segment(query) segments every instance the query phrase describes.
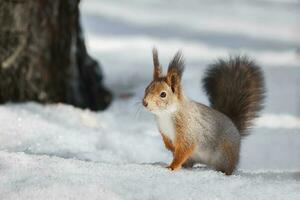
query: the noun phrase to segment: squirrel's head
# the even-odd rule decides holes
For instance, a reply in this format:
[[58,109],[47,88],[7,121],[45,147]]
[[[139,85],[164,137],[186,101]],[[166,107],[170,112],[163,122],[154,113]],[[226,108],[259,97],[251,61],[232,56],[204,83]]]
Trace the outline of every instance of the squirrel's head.
[[145,90],[145,94],[143,100],[143,104],[147,110],[155,114],[158,114],[162,112],[172,112],[176,111],[179,104],[183,97],[181,86],[181,80],[184,69],[184,63],[181,52],[177,52],[174,57],[169,64],[167,75],[163,76],[162,73],[162,68],[159,62],[157,50],[154,47],[153,52],[153,65],[154,63],[153,79],[150,83]]

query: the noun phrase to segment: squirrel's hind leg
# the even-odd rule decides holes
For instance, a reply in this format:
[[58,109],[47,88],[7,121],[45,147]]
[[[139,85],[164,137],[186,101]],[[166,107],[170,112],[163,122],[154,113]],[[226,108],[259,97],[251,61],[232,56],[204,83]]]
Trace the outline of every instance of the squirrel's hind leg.
[[219,144],[218,149],[218,155],[212,164],[215,169],[224,173],[227,175],[231,175],[235,169],[238,163],[239,157],[239,145],[236,145],[232,143],[232,142],[228,140],[225,140]]
[[235,165],[226,165],[223,163],[219,164],[219,165],[215,167],[217,171],[220,171],[227,175],[231,175],[235,169]]

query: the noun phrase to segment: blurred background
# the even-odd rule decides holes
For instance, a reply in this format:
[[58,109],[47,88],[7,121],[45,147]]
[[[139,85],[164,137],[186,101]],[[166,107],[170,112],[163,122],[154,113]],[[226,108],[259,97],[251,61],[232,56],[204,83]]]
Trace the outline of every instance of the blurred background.
[[177,50],[182,50],[187,62],[187,70],[184,79],[186,86],[196,88],[188,91],[188,95],[206,101],[198,89],[202,72],[208,64],[220,57],[227,57],[231,55],[248,55],[255,60],[265,70],[268,89],[268,97],[265,111],[279,113],[289,113],[296,116],[300,114],[299,92],[298,88],[300,72],[300,28],[299,24],[300,16],[300,2],[296,0],[257,0],[253,1],[241,0],[231,0],[221,1],[215,0],[161,1],[155,0],[129,1],[107,0],[109,1],[86,0],[81,3],[82,21],[89,51],[94,57],[99,58],[103,65],[107,83],[114,92],[118,94],[129,90],[134,87],[142,86],[151,78],[152,68],[151,50],[154,45],[158,48],[162,62],[166,68],[168,61]]

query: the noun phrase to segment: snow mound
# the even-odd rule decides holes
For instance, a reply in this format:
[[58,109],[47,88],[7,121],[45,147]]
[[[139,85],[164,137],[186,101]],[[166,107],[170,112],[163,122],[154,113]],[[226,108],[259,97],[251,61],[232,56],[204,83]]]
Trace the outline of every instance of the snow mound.
[[[146,122],[140,122],[132,115],[136,110],[128,111],[126,112],[116,108],[110,112],[104,113],[95,113],[88,110],[82,110],[63,104],[44,106],[32,103],[22,105],[8,105],[0,107],[0,125],[1,129],[0,146],[0,150],[4,150],[14,152],[24,152],[28,154],[40,154],[53,155],[65,158],[74,158],[82,160],[88,160],[106,162],[122,163],[135,162],[152,162],[166,160],[168,156],[167,152],[164,153],[164,148],[154,125]],[[151,148],[151,153],[148,152]]]
[[256,172],[238,171],[237,174],[229,177],[219,172],[207,169],[198,168],[191,170],[182,170],[174,173],[158,165],[118,164],[120,165],[80,161],[72,159],[64,159],[55,157],[27,155],[23,153],[14,153],[0,152],[0,185],[0,199],[29,199],[33,200],[37,199],[92,199],[104,200],[125,199],[136,200],[145,199],[196,199],[203,198],[207,200],[212,200],[219,199],[226,200],[253,199],[260,200],[271,199],[275,200],[288,199],[299,199],[300,182],[300,173],[294,172]]

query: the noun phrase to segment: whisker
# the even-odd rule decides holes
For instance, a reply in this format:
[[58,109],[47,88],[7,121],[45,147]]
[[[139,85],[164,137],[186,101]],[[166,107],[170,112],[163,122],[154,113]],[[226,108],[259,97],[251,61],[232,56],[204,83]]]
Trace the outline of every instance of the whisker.
[[139,115],[141,110],[141,106],[138,106],[136,112],[135,113],[135,117],[133,118],[137,119]]
[[136,105],[142,104],[142,101],[138,101],[133,104]]
[[144,107],[142,101],[143,100],[138,99],[137,101],[132,104],[137,107],[135,112],[134,119],[137,119],[139,116],[141,112]]

